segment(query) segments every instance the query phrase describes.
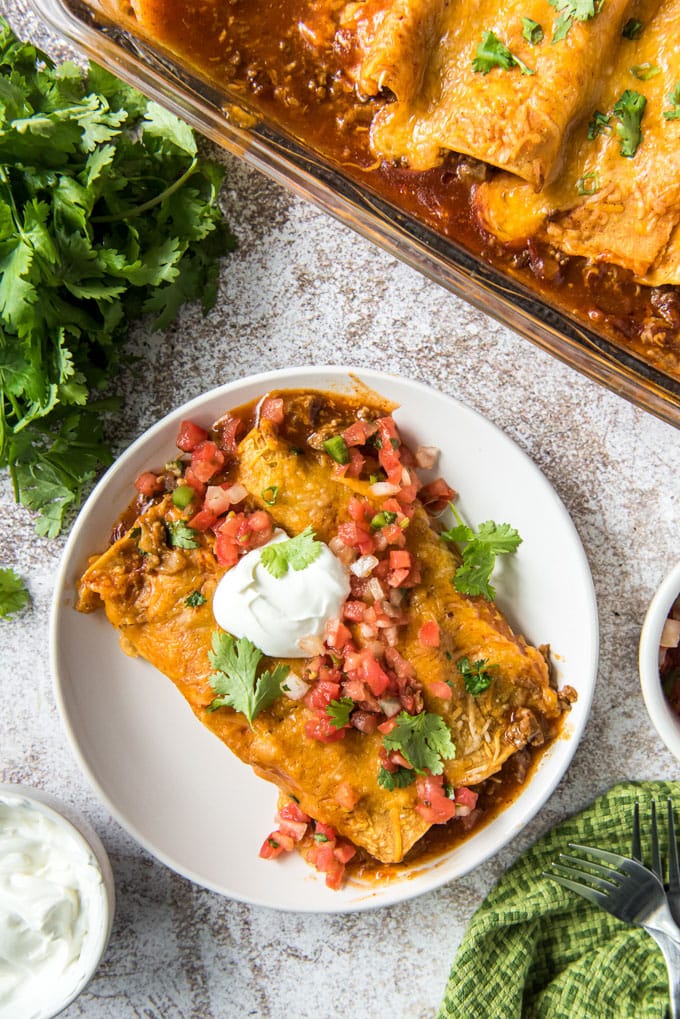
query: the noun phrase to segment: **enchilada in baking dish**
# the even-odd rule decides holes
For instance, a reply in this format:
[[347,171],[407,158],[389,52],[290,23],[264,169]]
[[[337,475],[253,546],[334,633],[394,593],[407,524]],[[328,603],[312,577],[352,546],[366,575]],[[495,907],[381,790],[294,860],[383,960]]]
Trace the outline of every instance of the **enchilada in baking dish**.
[[307,153],[317,152],[343,175],[526,285],[551,304],[675,377],[680,377],[680,321],[677,157],[680,126],[680,61],[676,39],[679,0],[532,0],[527,4],[495,0],[472,5],[463,0],[301,0],[220,5],[169,0],[134,0],[135,29],[182,58],[182,63],[227,92],[255,119],[301,141]]
[[[547,654],[514,632],[491,599],[489,553],[510,551],[520,540],[508,525],[441,529],[435,517],[455,495],[442,479],[422,485],[418,465],[432,468],[437,454],[431,447],[411,451],[401,439],[389,406],[370,393],[354,397],[286,391],[269,395],[256,407],[222,417],[209,432],[187,421],[178,438],[181,458],[137,478],[138,501],[115,526],[111,547],[92,558],[80,582],[78,607],[85,612],[104,608],[127,653],[144,657],[174,682],[198,718],[236,754],[282,791],[277,829],[263,843],[263,855],[274,855],[297,844],[335,887],[355,849],[385,863],[400,862],[435,823],[471,829],[482,820],[476,792],[512,759],[525,758],[555,736],[574,691],[553,688]],[[476,539],[483,552],[475,559],[470,552]]]

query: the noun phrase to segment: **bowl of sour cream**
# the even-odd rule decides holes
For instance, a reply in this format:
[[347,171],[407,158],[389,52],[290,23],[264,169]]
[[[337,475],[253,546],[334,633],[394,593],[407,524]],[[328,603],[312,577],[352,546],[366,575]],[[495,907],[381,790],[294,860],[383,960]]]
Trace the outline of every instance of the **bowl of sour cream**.
[[37,789],[11,784],[0,784],[0,1019],[49,1019],[63,1010],[80,994],[95,972],[106,950],[113,922],[115,899],[113,876],[106,851],[93,829],[54,797]]

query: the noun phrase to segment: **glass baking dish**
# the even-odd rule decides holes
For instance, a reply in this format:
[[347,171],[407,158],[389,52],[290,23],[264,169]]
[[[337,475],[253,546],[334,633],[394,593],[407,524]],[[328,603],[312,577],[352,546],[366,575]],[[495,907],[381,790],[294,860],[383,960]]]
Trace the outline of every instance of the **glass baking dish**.
[[490,265],[454,241],[435,232],[412,215],[381,198],[292,137],[284,129],[247,106],[243,94],[217,88],[163,47],[144,38],[133,20],[79,0],[31,0],[39,16],[85,54],[177,114],[210,139],[296,193],[309,200],[411,266],[592,379],[671,424],[680,427],[680,381],[575,318],[555,301],[542,298],[516,279]]

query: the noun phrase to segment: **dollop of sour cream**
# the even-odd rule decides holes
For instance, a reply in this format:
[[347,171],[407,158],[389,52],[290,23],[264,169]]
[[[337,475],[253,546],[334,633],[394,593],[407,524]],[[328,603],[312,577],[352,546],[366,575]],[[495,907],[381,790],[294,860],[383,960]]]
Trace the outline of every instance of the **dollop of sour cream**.
[[104,922],[106,893],[100,869],[93,854],[69,827],[43,811],[23,796],[0,797],[0,1019],[30,1019],[53,1014],[83,986],[90,972],[92,938],[87,938],[95,926]]
[[[309,636],[322,637],[327,620],[338,617],[350,590],[347,570],[325,543],[321,542],[321,550],[316,559],[301,570],[288,569],[281,578],[274,577],[261,562],[263,546],[246,554],[219,581],[213,599],[213,616],[220,627],[237,638],[248,637],[266,656],[286,658],[302,658],[311,656],[300,645],[300,641]],[[278,529],[268,544],[288,540],[286,533]]]

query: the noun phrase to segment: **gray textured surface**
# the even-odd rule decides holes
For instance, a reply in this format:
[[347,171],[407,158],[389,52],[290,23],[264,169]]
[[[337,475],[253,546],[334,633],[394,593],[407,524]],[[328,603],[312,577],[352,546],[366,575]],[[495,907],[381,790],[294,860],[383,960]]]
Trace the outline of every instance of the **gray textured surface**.
[[[205,320],[192,308],[165,338],[138,333],[134,342],[146,357],[145,374],[120,379],[128,403],[114,434],[118,451],[171,407],[215,385],[265,368],[342,362],[391,370],[429,383],[476,408],[510,434],[547,475],[572,515],[591,563],[600,609],[601,665],[591,719],[569,772],[537,818],[497,857],[464,879],[405,905],[353,916],[323,917],[280,914],[227,901],[191,885],[153,860],[111,819],[91,791],[71,753],[55,706],[48,660],[48,618],[52,583],[63,542],[35,539],[29,514],[13,505],[8,478],[0,475],[0,565],[12,565],[28,580],[32,608],[12,623],[0,623],[0,780],[40,785],[74,804],[94,824],[109,851],[117,883],[118,909],[109,951],[89,990],[65,1013],[66,1017],[173,1019],[254,1016],[264,1019],[348,1016],[370,1019],[378,1015],[424,1019],[435,1013],[455,950],[473,911],[504,868],[542,832],[621,778],[677,778],[680,769],[651,728],[639,691],[636,662],[638,633],[650,595],[680,551],[678,541],[680,433],[590,382],[228,156],[224,207],[240,239],[240,251],[224,265],[218,306]],[[21,2],[4,6],[15,28],[57,56],[69,50],[42,28]]]

